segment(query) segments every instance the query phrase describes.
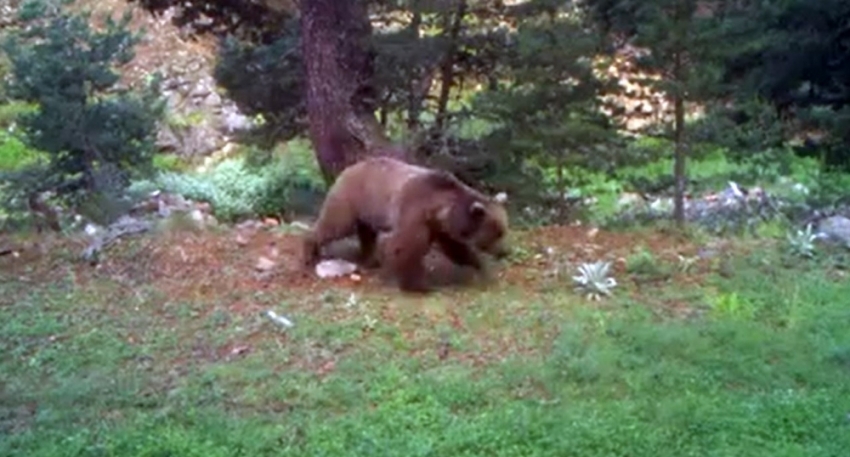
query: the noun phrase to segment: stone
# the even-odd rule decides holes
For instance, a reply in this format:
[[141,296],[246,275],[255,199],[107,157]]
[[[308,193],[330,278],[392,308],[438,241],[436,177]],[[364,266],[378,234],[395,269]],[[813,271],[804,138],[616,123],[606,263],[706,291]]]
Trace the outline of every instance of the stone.
[[321,278],[331,278],[345,276],[353,274],[357,270],[357,266],[355,264],[339,259],[328,259],[317,264],[315,268],[316,274]]
[[266,272],[271,270],[276,267],[276,262],[266,257],[260,256],[255,265],[255,270],[262,272]]
[[850,219],[843,216],[834,216],[823,219],[819,222],[817,227],[819,239],[832,243],[840,244],[846,247],[850,248]]

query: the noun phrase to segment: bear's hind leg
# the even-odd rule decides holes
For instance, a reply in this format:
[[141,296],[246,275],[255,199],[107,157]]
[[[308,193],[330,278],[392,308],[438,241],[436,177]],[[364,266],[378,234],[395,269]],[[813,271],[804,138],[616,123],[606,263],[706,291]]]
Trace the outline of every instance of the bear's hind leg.
[[325,202],[319,217],[308,234],[303,238],[303,265],[308,268],[314,266],[319,260],[322,248],[332,242],[353,235],[357,232],[357,221],[353,209],[343,200],[332,198]]
[[376,248],[378,236],[378,232],[367,224],[360,222],[357,225],[357,234],[360,245],[360,256],[357,262],[366,268],[375,268],[380,265],[376,257]]

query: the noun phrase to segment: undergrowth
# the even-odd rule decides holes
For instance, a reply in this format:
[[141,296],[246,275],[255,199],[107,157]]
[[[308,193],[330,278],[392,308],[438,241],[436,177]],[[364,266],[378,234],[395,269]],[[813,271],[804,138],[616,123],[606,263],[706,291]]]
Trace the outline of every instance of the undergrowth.
[[203,172],[182,171],[172,159],[159,158],[162,170],[155,179],[136,182],[129,191],[138,196],[157,189],[199,201],[210,202],[216,217],[225,222],[230,222],[245,218],[260,216],[312,213],[319,206],[324,190],[324,185],[311,149],[305,141],[292,141],[282,150],[264,154],[262,160],[256,160],[250,153],[224,159]]
[[[817,260],[800,261],[793,269],[781,267],[773,255],[759,249],[757,255],[730,260],[726,272],[701,285],[658,284],[657,297],[689,297],[689,317],[662,317],[650,303],[636,302],[623,292],[601,305],[586,303],[565,284],[562,290],[539,292],[501,287],[462,299],[449,293],[418,300],[393,295],[360,297],[361,305],[349,307],[331,291],[317,298],[257,293],[253,301],[282,310],[297,322],[285,335],[258,316],[230,312],[228,305],[239,296],[183,302],[143,285],[127,296],[116,283],[100,282],[82,288],[71,275],[65,281],[37,287],[6,281],[0,285],[0,349],[5,356],[0,363],[0,454],[27,456],[129,456],[482,455],[671,456],[694,455],[743,456],[842,456],[850,444],[847,415],[850,410],[850,311],[846,306],[850,282],[838,279]],[[358,310],[390,308],[400,313],[394,321],[380,317],[367,329]],[[461,328],[424,318],[439,312],[457,313]],[[629,268],[642,275],[653,260],[638,251]],[[436,357],[441,340],[451,345],[448,358]],[[233,348],[250,348],[240,357]]]

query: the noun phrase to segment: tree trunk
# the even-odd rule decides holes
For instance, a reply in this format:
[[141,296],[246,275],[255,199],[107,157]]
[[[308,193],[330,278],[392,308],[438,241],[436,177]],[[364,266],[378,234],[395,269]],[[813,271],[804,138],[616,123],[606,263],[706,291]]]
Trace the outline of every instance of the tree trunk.
[[[684,135],[685,112],[684,111],[684,95],[681,87],[678,87],[674,96],[674,177],[675,181],[674,202],[674,219],[678,227],[683,227],[685,223],[685,215],[684,200],[686,184],[686,147]],[[676,52],[674,58],[674,77],[677,83],[681,84],[682,52]]]
[[[409,84],[407,127],[411,132],[415,132],[419,129],[420,123],[420,114],[422,101],[424,97],[420,97],[420,94],[427,95],[427,92],[423,92],[419,87],[422,83],[421,80],[425,78],[426,67],[424,65],[418,68]],[[420,36],[420,30],[422,19],[422,14],[420,10],[418,0],[413,0],[412,5],[413,14],[409,28],[409,32],[414,40],[418,41]]]
[[345,167],[369,155],[380,154],[402,155],[402,149],[391,145],[374,114],[377,97],[372,83],[374,56],[370,45],[371,27],[363,0],[302,0],[301,5],[301,42],[306,82],[306,100],[310,136],[324,180],[330,184]]
[[447,30],[444,33],[447,43],[446,53],[441,67],[441,88],[438,101],[437,111],[435,117],[435,127],[438,132],[443,130],[446,117],[447,117],[447,106],[454,77],[454,71],[455,55],[457,51],[458,39],[462,26],[463,19],[466,14],[467,4],[466,0],[460,0],[457,10],[454,14],[452,22],[448,19],[452,17],[448,15],[445,24]]

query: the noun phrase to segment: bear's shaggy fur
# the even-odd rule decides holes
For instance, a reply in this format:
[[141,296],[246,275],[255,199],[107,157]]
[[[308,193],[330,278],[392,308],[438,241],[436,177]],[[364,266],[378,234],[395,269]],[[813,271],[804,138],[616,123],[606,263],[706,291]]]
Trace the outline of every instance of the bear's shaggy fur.
[[501,200],[491,198],[464,184],[450,173],[411,164],[388,157],[374,157],[357,162],[344,170],[331,187],[315,224],[304,240],[304,265],[309,268],[318,262],[321,248],[336,240],[356,234],[361,244],[360,263],[370,266],[377,266],[376,250],[380,233],[380,259],[384,267],[393,271],[398,278],[400,289],[424,291],[422,260],[434,242],[453,262],[482,270],[483,264],[475,251],[479,250],[501,258],[508,253],[502,242],[508,229],[508,217]]

